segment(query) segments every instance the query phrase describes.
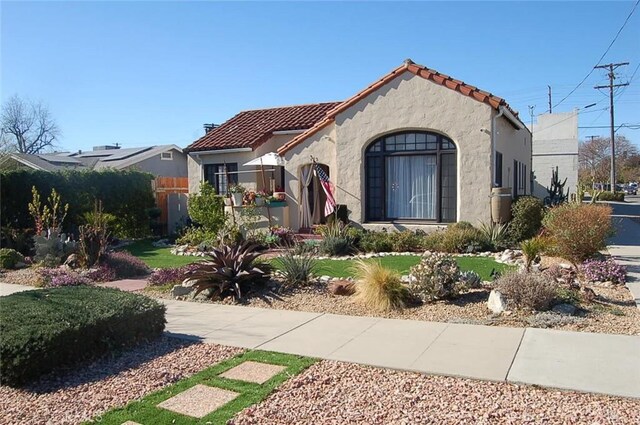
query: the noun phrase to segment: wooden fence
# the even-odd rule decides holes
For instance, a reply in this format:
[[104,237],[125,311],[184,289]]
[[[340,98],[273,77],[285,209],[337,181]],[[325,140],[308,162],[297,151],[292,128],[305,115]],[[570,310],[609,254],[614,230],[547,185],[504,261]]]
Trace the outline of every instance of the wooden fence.
[[162,224],[163,232],[166,234],[168,230],[168,224],[169,210],[171,207],[169,204],[169,194],[174,194],[179,193],[188,194],[188,177],[156,177],[153,183],[153,188],[157,206],[161,209],[160,224]]

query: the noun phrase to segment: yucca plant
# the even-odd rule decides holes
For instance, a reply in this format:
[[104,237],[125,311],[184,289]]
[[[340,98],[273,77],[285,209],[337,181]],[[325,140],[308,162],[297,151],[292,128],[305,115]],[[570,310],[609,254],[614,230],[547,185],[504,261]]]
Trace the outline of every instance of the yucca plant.
[[405,306],[405,302],[409,297],[409,292],[407,287],[402,284],[400,276],[396,271],[383,267],[380,262],[376,261],[368,262],[358,260],[355,265],[355,270],[357,281],[355,288],[355,300],[362,303],[367,307],[379,311],[402,310]]
[[521,242],[520,246],[523,252],[525,259],[525,267],[528,272],[530,270],[531,266],[537,257],[544,252],[548,244],[548,240],[540,236],[535,237]]
[[299,254],[297,254],[294,250],[290,249],[274,261],[276,266],[281,272],[286,284],[291,285],[304,285],[308,284],[317,268],[317,262],[313,251],[309,251]]
[[235,245],[224,245],[218,248],[214,248],[208,255],[209,259],[198,263],[193,269],[185,273],[187,279],[195,289],[194,296],[205,290],[213,289],[212,297],[217,296],[221,298],[232,295],[238,300],[242,298],[242,294],[252,285],[265,283],[269,279],[271,271],[271,266],[267,264],[256,264],[255,260],[262,254],[255,244],[245,243]]
[[479,228],[482,235],[492,248],[498,250],[505,248],[507,245],[508,238],[509,224],[507,223],[497,223],[492,222],[488,223],[480,223]]

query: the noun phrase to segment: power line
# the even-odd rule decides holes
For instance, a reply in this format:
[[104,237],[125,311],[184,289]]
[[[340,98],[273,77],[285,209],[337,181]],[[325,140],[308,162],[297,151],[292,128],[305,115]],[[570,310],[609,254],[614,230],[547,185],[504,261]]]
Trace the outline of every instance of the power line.
[[[640,3],[640,0],[638,0],[634,5],[631,11],[607,48],[600,58],[596,62],[596,64],[599,64],[609,51],[626,25]],[[573,89],[563,98],[556,104],[553,106],[556,107],[566,100],[569,97],[587,80],[590,75],[594,72],[595,68],[592,68],[589,72],[574,89]]]

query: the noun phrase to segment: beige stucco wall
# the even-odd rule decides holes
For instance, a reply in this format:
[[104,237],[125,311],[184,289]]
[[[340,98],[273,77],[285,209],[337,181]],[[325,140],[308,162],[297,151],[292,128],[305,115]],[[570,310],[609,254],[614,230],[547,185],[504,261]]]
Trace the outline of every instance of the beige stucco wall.
[[[526,165],[527,169],[526,188],[526,194],[531,194],[531,189],[530,176],[532,168],[532,162],[531,155],[532,143],[531,134],[526,127],[520,130],[516,129],[505,117],[499,117],[496,123],[497,130],[496,137],[496,151],[503,153],[503,168],[502,177],[503,187],[513,187],[514,159]],[[495,110],[492,114],[496,115],[499,113]]]
[[[300,168],[310,163],[312,155],[318,162],[329,166],[329,176],[331,181],[335,183],[336,175],[341,174],[337,171],[336,152],[336,138],[335,125],[331,124],[310,137],[303,143],[295,147],[283,155],[287,162],[285,168],[285,190],[287,194],[287,201],[289,208],[290,226],[295,229],[299,229]],[[346,203],[341,201],[340,195],[336,195],[338,203]]]
[[[250,171],[255,169],[256,173],[242,173],[238,174],[238,182],[249,190],[254,190],[262,188],[262,174],[258,171],[260,167],[244,167],[242,164],[270,152],[274,152],[281,146],[293,138],[296,134],[282,134],[272,136],[268,141],[257,147],[254,151],[242,152],[227,152],[221,151],[214,153],[198,154],[196,151],[188,156],[189,193],[196,193],[199,189],[200,183],[204,177],[204,165],[209,164],[232,163],[238,163],[238,171]],[[280,181],[279,173],[277,171],[273,173],[269,172],[265,173],[266,180],[266,184],[269,185],[269,179],[274,176],[278,185]],[[275,167],[265,167],[267,170]]]
[[[321,162],[329,163],[333,181],[337,187],[337,202],[348,205],[351,220],[360,223],[364,222],[364,168],[363,153],[370,142],[385,134],[406,130],[422,130],[438,132],[451,138],[457,146],[458,172],[458,188],[457,213],[458,221],[483,222],[490,220],[490,210],[491,172],[490,168],[491,148],[490,132],[481,132],[481,128],[490,129],[492,107],[410,73],[406,72],[371,94],[336,117],[335,128],[330,129],[335,134],[332,145],[317,143],[319,133],[313,136],[295,149],[300,158],[308,158],[310,152],[316,152]],[[335,150],[335,166],[330,163]],[[296,193],[297,185],[291,185],[292,193]]]

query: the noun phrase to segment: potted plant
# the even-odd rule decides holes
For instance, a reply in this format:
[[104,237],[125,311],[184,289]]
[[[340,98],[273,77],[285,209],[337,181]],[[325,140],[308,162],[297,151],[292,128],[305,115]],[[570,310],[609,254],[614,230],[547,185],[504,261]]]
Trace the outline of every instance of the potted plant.
[[273,195],[276,201],[281,201],[279,202],[285,201],[286,197],[286,194],[283,188],[279,186],[278,186],[274,192]]
[[243,201],[243,197],[246,190],[243,186],[239,184],[234,185],[230,187],[230,192],[233,200],[233,204],[236,206],[242,206]]
[[255,197],[254,201],[256,206],[263,206],[265,202],[265,198],[268,196],[266,192],[262,190],[258,190],[260,191],[255,192]]

